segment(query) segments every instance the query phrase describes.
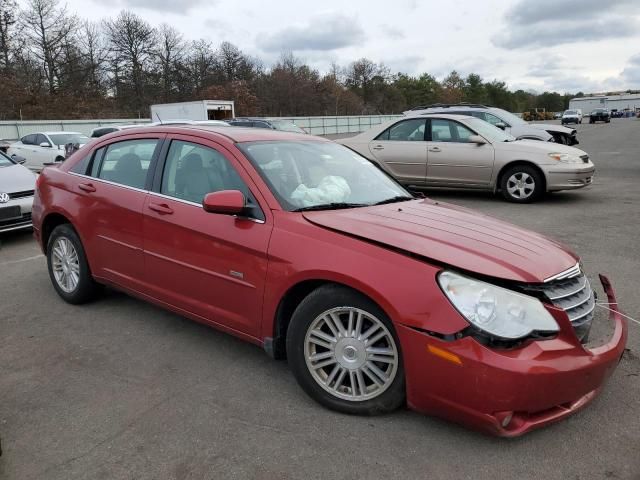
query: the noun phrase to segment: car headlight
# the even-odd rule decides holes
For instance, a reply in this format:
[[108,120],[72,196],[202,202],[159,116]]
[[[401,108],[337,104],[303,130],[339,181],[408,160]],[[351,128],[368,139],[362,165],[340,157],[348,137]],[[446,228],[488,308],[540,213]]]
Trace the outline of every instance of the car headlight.
[[469,278],[449,271],[443,271],[438,276],[438,281],[445,294],[457,310],[473,325],[479,329],[491,335],[506,339],[519,339],[527,336],[536,331],[543,332],[557,332],[560,328],[555,320],[538,299],[487,283]]
[[563,163],[584,163],[580,156],[571,154],[555,152],[553,153],[549,153],[548,156],[553,159]]

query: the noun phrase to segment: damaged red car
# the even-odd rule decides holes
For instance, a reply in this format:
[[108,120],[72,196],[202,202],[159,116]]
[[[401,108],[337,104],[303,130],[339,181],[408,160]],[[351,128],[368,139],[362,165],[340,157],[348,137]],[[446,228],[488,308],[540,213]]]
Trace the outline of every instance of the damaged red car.
[[110,134],[83,148],[58,167],[47,167],[38,179],[33,212],[34,233],[46,255],[52,286],[65,301],[76,304],[93,300],[105,284],[260,345],[274,358],[286,358],[301,387],[324,407],[352,414],[380,414],[404,406],[502,436],[515,436],[566,417],[587,404],[598,394],[622,357],[628,329],[617,308],[613,290],[606,277],[600,277],[611,308],[611,331],[594,346],[586,343],[594,322],[595,293],[576,255],[550,239],[467,209],[415,197],[365,158],[338,144],[308,135],[236,127],[158,126]]

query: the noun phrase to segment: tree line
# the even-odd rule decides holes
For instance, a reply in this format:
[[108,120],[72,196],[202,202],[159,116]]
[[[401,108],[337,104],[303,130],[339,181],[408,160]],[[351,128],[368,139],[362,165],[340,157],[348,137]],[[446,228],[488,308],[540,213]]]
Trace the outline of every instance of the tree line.
[[392,72],[384,65],[362,57],[344,66],[333,64],[328,72],[321,73],[290,52],[284,52],[274,65],[265,66],[260,59],[247,55],[230,42],[215,45],[205,39],[187,41],[179,31],[167,24],[155,27],[136,14],[124,9],[114,18],[91,22],[72,13],[58,0],[27,0],[25,7],[20,9],[15,0],[0,0],[0,120],[111,118],[148,117],[150,104],[206,99],[235,100],[237,115],[286,116],[385,114],[399,113],[414,106],[443,102],[465,102],[491,104],[517,113],[541,107],[555,112],[565,109],[571,96],[552,92],[537,94],[521,90],[510,91],[502,80],[485,81],[477,74],[461,76],[454,70],[441,81],[427,73],[416,76]]

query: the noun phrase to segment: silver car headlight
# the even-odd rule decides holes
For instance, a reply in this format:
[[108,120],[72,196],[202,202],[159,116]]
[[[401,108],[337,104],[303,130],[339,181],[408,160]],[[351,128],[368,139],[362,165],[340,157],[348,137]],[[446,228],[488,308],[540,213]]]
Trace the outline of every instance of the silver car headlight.
[[579,155],[576,155],[564,153],[555,152],[553,153],[549,153],[548,156],[553,159],[563,163],[578,164],[583,163],[583,161]]
[[487,283],[469,278],[449,271],[443,271],[438,276],[438,281],[445,294],[457,310],[474,326],[490,335],[506,339],[519,339],[527,336],[536,331],[545,332],[557,332],[560,328],[555,320],[538,299]]

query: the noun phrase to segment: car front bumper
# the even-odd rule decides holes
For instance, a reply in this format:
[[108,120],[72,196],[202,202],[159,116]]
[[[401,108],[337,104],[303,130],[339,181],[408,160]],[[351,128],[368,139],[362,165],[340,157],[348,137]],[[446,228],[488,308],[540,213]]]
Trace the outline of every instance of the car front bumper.
[[[522,347],[499,350],[484,346],[469,336],[448,342],[408,327],[400,326],[398,332],[402,346],[406,372],[408,405],[419,412],[441,417],[489,433],[506,437],[518,436],[551,423],[556,422],[581,409],[597,396],[621,359],[627,339],[627,321],[617,312],[618,308],[614,293],[607,278],[601,275],[601,281],[607,294],[614,330],[609,340],[602,346],[590,350],[579,342],[565,312],[552,306],[546,306],[560,326],[560,332],[554,339],[531,342]],[[431,351],[444,351],[447,355],[435,355]]]
[[32,214],[33,196],[10,200],[8,203],[0,204],[0,208],[19,207],[20,209],[20,215],[16,215],[9,218],[0,218],[0,233],[5,232],[30,228],[32,225],[31,212]]
[[595,173],[595,167],[591,161],[587,163],[581,164],[564,164],[560,163],[545,167],[546,185],[547,191],[557,191],[583,188],[591,184]]

